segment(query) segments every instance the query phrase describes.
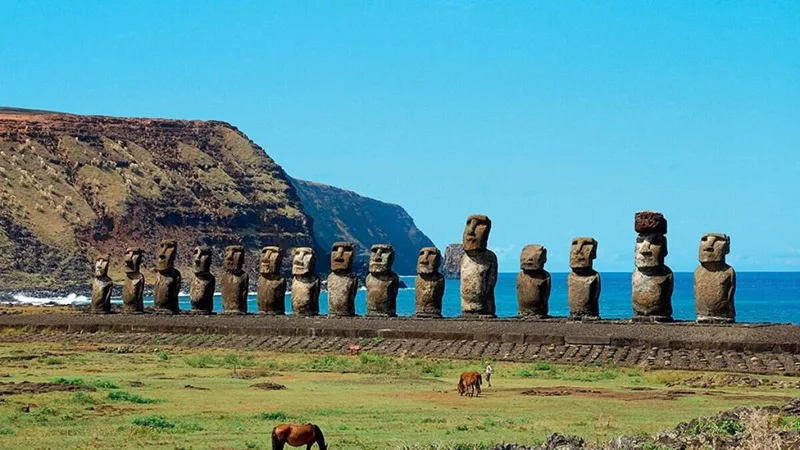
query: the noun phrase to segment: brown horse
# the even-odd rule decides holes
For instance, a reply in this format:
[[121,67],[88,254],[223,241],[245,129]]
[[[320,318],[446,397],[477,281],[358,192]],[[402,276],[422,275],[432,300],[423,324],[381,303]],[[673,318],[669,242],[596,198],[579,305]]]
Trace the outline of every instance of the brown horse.
[[477,395],[481,393],[482,376],[479,372],[474,371],[470,372],[465,372],[461,374],[457,387],[460,395],[464,395],[466,394],[470,396]]
[[318,444],[319,450],[327,450],[327,446],[324,439],[324,436],[320,428],[314,424],[308,423],[304,425],[282,424],[275,427],[272,432],[272,450],[283,450],[287,443],[291,446],[298,447],[306,445],[306,450],[310,450],[314,443]]

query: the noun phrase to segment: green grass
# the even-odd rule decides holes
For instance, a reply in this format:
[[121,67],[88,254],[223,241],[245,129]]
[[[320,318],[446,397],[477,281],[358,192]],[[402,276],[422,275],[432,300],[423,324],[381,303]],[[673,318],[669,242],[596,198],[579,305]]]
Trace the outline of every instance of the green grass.
[[[553,431],[581,435],[590,442],[604,442],[620,434],[653,433],[699,416],[707,416],[741,405],[783,404],[781,397],[800,396],[800,391],[734,388],[714,390],[717,395],[690,395],[669,399],[655,395],[667,391],[664,382],[699,374],[673,371],[647,371],[603,365],[563,366],[546,363],[494,363],[493,388],[485,387],[479,398],[460,397],[455,390],[458,375],[465,370],[482,370],[482,361],[398,358],[366,352],[356,356],[185,349],[175,348],[126,353],[79,350],[68,344],[2,344],[0,357],[46,354],[64,360],[64,364],[48,364],[44,359],[9,359],[3,363],[4,381],[52,382],[99,389],[95,392],[85,391],[6,396],[0,407],[0,448],[269,448],[271,428],[281,422],[319,424],[333,449],[471,449],[503,441],[530,445],[540,443]],[[577,388],[589,393],[558,396],[521,395],[523,390],[550,388],[559,390]],[[698,431],[735,432],[736,425],[716,422],[698,425]],[[286,390],[270,391],[250,387],[265,380],[286,385]],[[785,429],[800,429],[799,422],[786,419],[781,423]],[[260,380],[241,378],[242,367],[257,375]],[[28,413],[21,410],[33,404]]]
[[148,398],[143,397],[137,394],[130,393],[125,391],[112,391],[107,394],[107,399],[114,401],[121,401],[139,404],[147,404],[158,403],[159,400]]
[[105,389],[117,389],[118,385],[112,381],[108,380],[97,380],[87,381],[81,378],[69,378],[59,377],[51,380],[50,382],[54,384],[73,385],[73,386],[90,387]]

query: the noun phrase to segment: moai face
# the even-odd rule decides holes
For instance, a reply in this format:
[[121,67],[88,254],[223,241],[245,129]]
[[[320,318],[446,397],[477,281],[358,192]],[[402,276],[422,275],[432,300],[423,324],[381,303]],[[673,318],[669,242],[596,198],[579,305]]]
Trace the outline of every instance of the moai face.
[[717,233],[706,233],[701,239],[699,250],[699,260],[701,263],[706,262],[725,262],[725,256],[729,253],[730,247],[730,239],[728,235]]
[[528,245],[523,248],[520,259],[520,268],[524,271],[529,271],[542,270],[547,260],[547,249],[540,245],[536,244],[534,245]]
[[244,263],[244,256],[245,250],[243,246],[239,245],[232,245],[226,247],[225,252],[225,259],[224,263],[226,269],[233,271],[241,271]]
[[94,277],[105,277],[107,276],[109,260],[108,256],[104,255],[98,255],[95,261],[94,268]]
[[331,257],[331,269],[334,271],[351,271],[355,251],[353,243],[343,242],[333,243]]
[[193,263],[194,273],[199,274],[203,274],[209,272],[212,261],[212,251],[210,247],[204,246],[199,246],[195,248],[194,253]]
[[637,238],[635,250],[635,264],[637,268],[644,268],[659,267],[663,265],[668,252],[666,236],[659,234],[639,234]]
[[174,268],[174,264],[177,253],[177,242],[173,240],[163,240],[160,245],[160,249],[156,259],[156,270],[163,272],[171,270]]
[[293,253],[292,268],[292,275],[304,275],[313,273],[315,266],[315,255],[313,249],[309,247],[299,247],[294,249]]
[[124,255],[124,261],[125,269],[126,273],[135,273],[139,272],[142,259],[142,249],[135,247],[128,247]]
[[577,268],[592,268],[594,259],[596,258],[597,246],[597,241],[590,237],[578,237],[573,239],[571,248],[570,259],[570,267],[574,269]]
[[390,272],[394,261],[394,248],[390,245],[379,244],[371,246],[369,269],[369,273],[381,273]]
[[465,251],[482,250],[486,250],[488,245],[488,240],[491,227],[491,221],[486,215],[472,215],[468,217],[463,235],[463,247]]
[[438,273],[441,263],[441,254],[437,247],[425,247],[420,250],[418,258],[417,268],[418,274],[427,274]]
[[274,246],[268,246],[263,248],[262,247],[260,258],[259,273],[266,275],[279,273],[283,255],[280,247]]

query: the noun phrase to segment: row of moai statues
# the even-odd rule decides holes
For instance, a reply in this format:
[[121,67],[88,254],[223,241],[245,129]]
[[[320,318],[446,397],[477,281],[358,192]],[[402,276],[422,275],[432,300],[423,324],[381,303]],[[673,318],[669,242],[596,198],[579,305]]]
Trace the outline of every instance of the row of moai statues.
[[[367,315],[388,317],[396,316],[396,302],[400,283],[399,276],[392,271],[395,254],[392,245],[380,244],[371,247],[369,273],[366,278],[367,298]],[[333,244],[331,255],[331,272],[328,279],[329,316],[355,316],[355,295],[359,287],[358,279],[352,268],[355,255],[355,245],[346,241]],[[316,255],[311,247],[293,248],[292,261],[291,305],[293,314],[307,316],[318,315],[321,281],[315,270]],[[260,259],[257,298],[258,312],[270,315],[285,315],[285,296],[287,289],[287,281],[280,271],[284,251],[275,245],[262,248]],[[416,283],[418,317],[441,317],[441,308],[444,291],[444,278],[439,272],[441,253],[434,247],[425,247],[419,252],[418,275]],[[161,244],[156,260],[156,279],[153,292],[155,313],[180,313],[178,298],[182,280],[180,271],[175,268],[177,242],[165,239]],[[249,275],[243,270],[245,250],[241,245],[232,245],[225,248],[224,270],[221,281],[223,314],[247,314]],[[195,249],[193,264],[194,277],[190,286],[191,314],[212,314],[216,279],[211,273],[212,253],[210,247],[200,246]],[[144,276],[140,271],[142,251],[137,248],[127,248],[124,258],[126,273],[122,296],[124,313],[143,313]],[[92,294],[92,311],[98,313],[110,313],[113,282],[108,276],[109,257],[101,255],[96,258]]]
[[[635,269],[632,276],[632,302],[634,314],[632,322],[667,322],[673,320],[672,299],[674,277],[671,270],[665,263],[667,252],[667,222],[662,214],[650,211],[636,212],[634,229],[637,233],[635,252]],[[701,323],[730,323],[735,321],[734,297],[736,286],[736,275],[734,269],[726,263],[726,256],[730,250],[730,237],[720,233],[706,233],[701,239],[698,258],[700,263],[694,274],[694,291],[697,319]],[[573,239],[570,255],[571,272],[568,276],[568,301],[571,320],[599,320],[600,276],[593,268],[593,262],[597,254],[597,241],[590,237],[578,237]],[[517,297],[520,316],[540,318],[548,317],[548,304],[551,287],[551,276],[544,268],[547,258],[547,249],[540,245],[530,245],[523,248],[520,260],[521,270],[517,278]]]
[[[635,250],[635,270],[632,276],[633,321],[672,321],[673,272],[664,264],[667,253],[667,222],[661,213],[643,211],[636,213],[634,230],[638,233]],[[461,262],[461,309],[464,316],[495,317],[494,291],[497,280],[498,267],[496,255],[487,247],[492,221],[484,215],[471,215],[467,220],[463,236],[464,255]],[[733,322],[735,318],[734,297],[736,283],[734,270],[724,260],[730,249],[730,238],[725,234],[709,233],[702,237],[699,253],[700,267],[695,271],[694,286],[698,322]],[[597,241],[590,237],[578,237],[572,240],[568,281],[568,304],[572,320],[598,320],[601,278],[592,266],[597,254]],[[548,318],[551,276],[544,268],[548,250],[542,245],[528,245],[522,249],[517,285],[518,312],[521,317]],[[391,245],[379,244],[371,247],[367,285],[367,315],[395,317],[399,278],[392,270],[394,251]],[[328,278],[329,316],[354,316],[358,280],[352,269],[355,252],[353,243],[339,242],[333,245],[331,253],[331,272]],[[436,247],[425,247],[419,251],[415,284],[415,315],[419,317],[441,317],[445,281],[440,272],[441,254]],[[318,315],[321,280],[315,272],[316,253],[307,246],[293,249],[292,263],[291,305],[294,314],[309,316]],[[285,315],[286,280],[281,273],[282,249],[273,245],[261,249],[257,301],[259,314]],[[223,313],[246,314],[249,277],[243,269],[245,249],[240,245],[226,246],[222,287]],[[181,274],[174,266],[177,244],[167,239],[161,243],[156,265],[157,277],[154,286],[155,312],[177,313]],[[190,291],[191,313],[212,314],[216,279],[210,272],[212,253],[210,247],[195,248],[194,275]],[[144,279],[139,269],[142,257],[141,249],[128,248],[124,258],[127,275],[123,289],[123,312],[142,312]],[[93,312],[109,312],[112,284],[107,274],[108,258],[100,255],[96,262],[92,298]]]

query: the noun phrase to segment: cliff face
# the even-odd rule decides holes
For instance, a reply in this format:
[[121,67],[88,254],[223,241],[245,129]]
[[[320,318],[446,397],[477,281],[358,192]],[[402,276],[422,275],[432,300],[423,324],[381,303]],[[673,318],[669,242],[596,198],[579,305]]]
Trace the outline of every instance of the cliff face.
[[144,272],[150,282],[155,252],[161,239],[177,239],[179,247],[179,267],[187,279],[193,246],[204,243],[215,249],[214,267],[221,267],[223,247],[232,244],[243,244],[248,250],[246,264],[254,281],[259,250],[263,245],[314,246],[312,223],[286,173],[262,149],[234,127],[221,122],[113,118],[0,110],[0,290],[65,290],[87,286],[91,275],[91,262],[99,252],[112,255],[110,275],[117,280],[122,278],[121,256],[126,246],[140,246],[145,252]]
[[315,240],[321,249],[325,250],[327,260],[333,243],[337,241],[348,241],[356,244],[357,256],[354,265],[357,272],[362,273],[367,272],[370,248],[373,244],[386,243],[392,244],[395,250],[394,272],[403,275],[415,274],[418,254],[421,247],[434,245],[430,239],[416,227],[413,220],[402,207],[362,196],[350,191],[318,183],[294,179],[292,181],[302,201],[304,211],[314,220],[313,232]]
[[460,279],[461,267],[461,260],[464,254],[463,245],[458,243],[454,243],[447,246],[444,257],[444,260],[442,266],[442,273],[446,278],[455,279]]

